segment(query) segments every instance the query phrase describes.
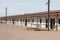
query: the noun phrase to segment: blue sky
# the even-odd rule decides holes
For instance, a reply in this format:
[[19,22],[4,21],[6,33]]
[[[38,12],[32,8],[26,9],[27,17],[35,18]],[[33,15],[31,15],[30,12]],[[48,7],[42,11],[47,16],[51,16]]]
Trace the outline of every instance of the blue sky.
[[[48,0],[0,0],[0,16],[5,16],[5,10],[6,6],[8,9],[8,15],[16,15],[26,13],[39,12],[43,11],[47,11],[47,5],[45,4]],[[60,10],[60,0],[50,0],[51,1],[51,5],[50,9],[53,10]]]

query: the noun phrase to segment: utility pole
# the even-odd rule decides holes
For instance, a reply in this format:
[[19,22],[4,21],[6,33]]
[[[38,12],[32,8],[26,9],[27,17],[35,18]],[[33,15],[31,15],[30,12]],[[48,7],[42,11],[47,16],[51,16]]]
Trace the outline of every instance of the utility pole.
[[57,22],[56,27],[56,31],[58,31],[58,12],[56,16]]
[[7,23],[7,6],[6,8],[6,25]]
[[49,30],[49,18],[50,14],[49,16],[50,12],[50,0],[48,0],[48,32]]
[[37,29],[38,27],[38,15],[37,17]]

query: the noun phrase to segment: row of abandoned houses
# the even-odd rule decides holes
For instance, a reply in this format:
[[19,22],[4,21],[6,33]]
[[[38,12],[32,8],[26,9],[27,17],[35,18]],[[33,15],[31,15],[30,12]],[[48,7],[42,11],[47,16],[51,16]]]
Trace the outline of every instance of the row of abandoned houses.
[[[33,27],[31,28],[35,27],[33,28],[39,28],[43,29],[48,28],[48,24],[47,26],[48,22],[48,12],[46,11],[44,12],[42,12],[30,13],[27,14],[25,13],[21,15],[17,15],[9,16],[5,17],[7,16],[1,17],[0,18],[0,22],[5,23],[3,22],[7,22],[7,24],[20,25],[20,26]],[[49,29],[55,30],[57,26],[58,31],[59,29],[60,31],[60,10],[50,10],[49,17]]]

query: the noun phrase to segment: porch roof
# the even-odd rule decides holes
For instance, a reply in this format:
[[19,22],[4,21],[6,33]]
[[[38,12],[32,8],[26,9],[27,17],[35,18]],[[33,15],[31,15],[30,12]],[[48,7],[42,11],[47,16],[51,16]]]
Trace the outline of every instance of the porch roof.
[[[48,16],[48,11],[44,11],[46,12],[42,12],[30,13],[25,13],[21,15],[19,15],[7,16],[8,20],[10,18],[14,19],[19,18],[24,18],[31,17],[35,16],[33,17],[41,16],[39,17],[44,16]],[[60,10],[50,10],[50,17],[51,15],[54,16],[52,15],[56,16],[57,14],[60,15]],[[1,18],[7,18],[5,17],[0,17]]]

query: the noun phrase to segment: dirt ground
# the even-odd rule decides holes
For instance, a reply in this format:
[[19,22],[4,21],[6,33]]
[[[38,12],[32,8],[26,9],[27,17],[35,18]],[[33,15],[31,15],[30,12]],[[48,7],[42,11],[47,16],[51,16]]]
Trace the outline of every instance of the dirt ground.
[[60,40],[60,32],[58,31],[25,31],[24,28],[25,27],[23,27],[12,25],[0,24],[0,40]]

